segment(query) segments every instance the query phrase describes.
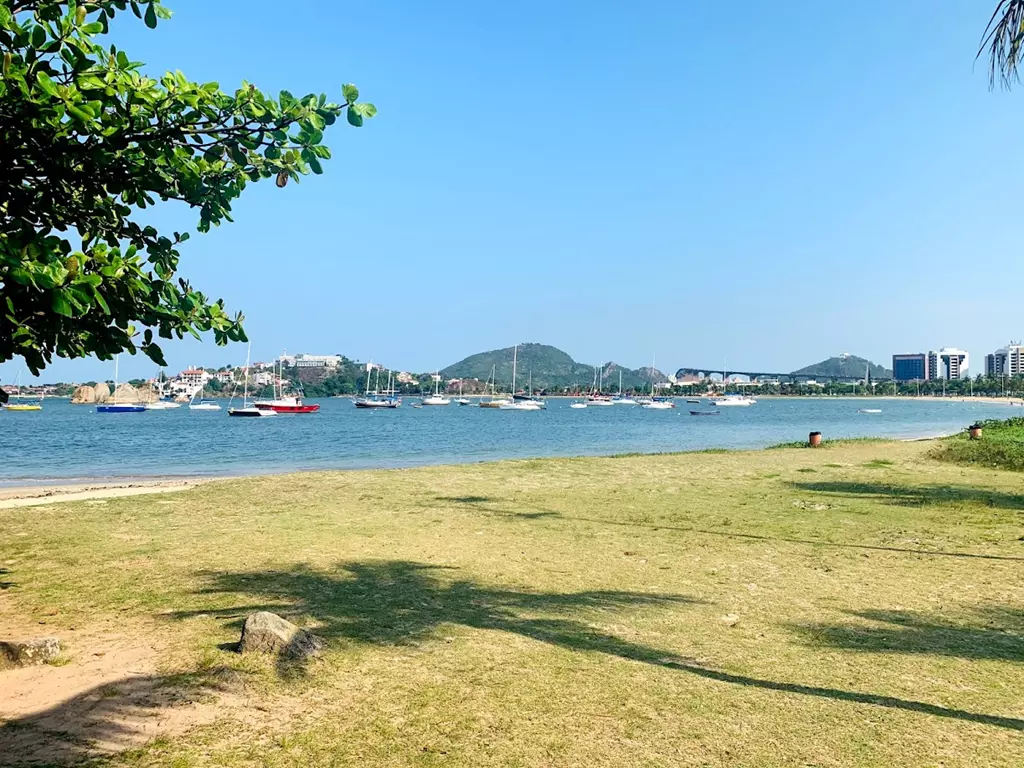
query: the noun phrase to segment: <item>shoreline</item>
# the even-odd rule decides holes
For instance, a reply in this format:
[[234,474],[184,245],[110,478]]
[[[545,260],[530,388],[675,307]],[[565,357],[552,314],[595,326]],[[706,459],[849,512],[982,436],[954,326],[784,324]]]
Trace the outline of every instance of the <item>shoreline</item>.
[[194,478],[160,479],[112,480],[108,482],[103,481],[62,484],[56,481],[40,485],[12,486],[0,487],[0,510],[22,507],[64,502],[116,498],[159,493],[168,493],[187,490],[212,481],[212,478]]
[[[83,480],[65,483],[55,478],[44,483],[27,485],[0,485],[0,510],[57,503],[98,500],[183,491],[216,482],[282,476],[296,474],[318,474],[344,472],[376,472],[441,467],[457,467],[472,464],[490,464],[503,462],[619,458],[625,455],[652,456],[676,456],[705,453],[709,448],[695,448],[690,450],[670,451],[656,451],[639,453],[579,454],[568,456],[507,457],[468,462],[446,462],[373,467],[293,468],[264,472],[253,471],[219,476],[198,476],[169,478],[136,476],[132,478]],[[842,443],[847,441],[870,440],[899,443],[906,442],[923,442],[945,439],[958,433],[952,432],[905,437],[853,438],[836,438],[826,443]],[[710,448],[712,450],[733,453],[758,453],[776,449],[779,444],[769,444],[755,447]]]

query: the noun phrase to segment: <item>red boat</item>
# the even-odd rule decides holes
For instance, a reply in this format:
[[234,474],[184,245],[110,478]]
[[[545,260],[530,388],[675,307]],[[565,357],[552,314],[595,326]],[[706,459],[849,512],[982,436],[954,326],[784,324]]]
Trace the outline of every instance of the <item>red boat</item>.
[[272,410],[278,413],[309,413],[316,412],[320,409],[320,404],[305,405],[301,398],[296,396],[284,396],[269,400],[257,401],[253,404],[257,409],[264,410]]

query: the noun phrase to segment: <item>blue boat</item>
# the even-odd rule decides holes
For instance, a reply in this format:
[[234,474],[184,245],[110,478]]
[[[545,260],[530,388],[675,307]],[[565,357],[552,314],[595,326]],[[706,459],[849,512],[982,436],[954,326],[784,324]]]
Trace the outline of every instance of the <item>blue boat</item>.
[[132,413],[145,412],[146,408],[142,405],[126,404],[109,404],[107,405],[97,405],[96,411],[102,413]]
[[[101,404],[97,406],[96,412],[101,413],[138,413],[147,411],[145,406],[140,404],[121,404],[115,402],[107,404]],[[118,385],[118,373],[119,355],[115,355],[114,397],[116,398],[116,394]]]

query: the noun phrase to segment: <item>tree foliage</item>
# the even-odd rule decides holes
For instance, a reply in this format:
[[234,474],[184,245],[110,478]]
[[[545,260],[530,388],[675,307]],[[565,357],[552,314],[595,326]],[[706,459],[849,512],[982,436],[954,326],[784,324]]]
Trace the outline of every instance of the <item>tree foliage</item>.
[[1024,40],[1024,0],[999,0],[995,9],[984,31],[977,58],[987,54],[989,61],[990,86],[994,88],[997,82],[1008,89],[1019,80],[1019,68]]
[[56,356],[72,358],[93,354],[105,360],[118,353],[142,351],[159,364],[165,364],[156,338],[170,339],[212,331],[217,344],[245,339],[241,314],[229,316],[222,300],[212,301],[177,275],[180,247],[189,233],[165,235],[139,221],[141,212],[160,201],[175,200],[198,209],[200,233],[231,218],[231,204],[251,182],[272,178],[279,188],[307,173],[319,174],[331,151],[322,143],[324,130],[343,116],[357,127],[377,112],[372,104],[360,103],[355,85],[343,85],[341,104],[315,94],[297,97],[283,90],[276,99],[245,82],[231,94],[214,83],[195,83],[179,71],[151,79],[122,49],[99,43],[115,16],[129,9],[151,29],[171,14],[160,1],[101,0],[61,2],[53,0],[0,0],[0,363],[20,355],[35,374]]

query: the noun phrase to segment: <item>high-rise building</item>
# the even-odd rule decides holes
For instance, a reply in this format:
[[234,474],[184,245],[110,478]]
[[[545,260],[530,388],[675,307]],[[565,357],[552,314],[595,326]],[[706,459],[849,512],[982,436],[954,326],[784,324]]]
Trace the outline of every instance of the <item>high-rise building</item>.
[[967,352],[956,348],[944,347],[937,352],[929,351],[927,355],[927,370],[929,379],[960,379],[965,377],[969,364],[969,356]]
[[929,379],[928,356],[924,353],[916,353],[912,354],[894,354],[892,358],[893,378],[898,381],[919,381]]
[[1024,374],[1024,346],[1019,342],[1012,342],[1006,346],[986,356],[985,373],[990,376],[1015,376]]

